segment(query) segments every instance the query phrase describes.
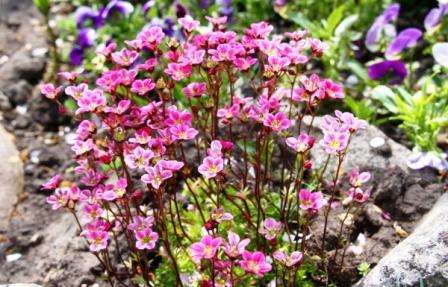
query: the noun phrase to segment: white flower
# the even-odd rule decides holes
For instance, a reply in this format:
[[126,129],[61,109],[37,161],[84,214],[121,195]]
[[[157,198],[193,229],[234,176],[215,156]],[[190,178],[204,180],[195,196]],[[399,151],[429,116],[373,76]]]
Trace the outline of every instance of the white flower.
[[437,63],[445,67],[448,67],[448,42],[444,42],[442,43],[437,43],[433,46],[432,50],[433,56]]

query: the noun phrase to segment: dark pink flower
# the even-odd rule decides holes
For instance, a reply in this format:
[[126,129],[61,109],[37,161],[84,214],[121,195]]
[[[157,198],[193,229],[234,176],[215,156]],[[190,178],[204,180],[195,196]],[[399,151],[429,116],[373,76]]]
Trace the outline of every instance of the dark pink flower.
[[240,240],[240,238],[238,234],[231,232],[233,231],[228,231],[228,241],[225,241],[224,244],[223,249],[226,254],[231,258],[236,258],[243,254],[244,251],[247,246],[250,242],[250,239],[245,238],[247,239]]
[[121,51],[115,52],[111,54],[111,56],[114,62],[124,67],[127,67],[133,64],[136,59],[137,59],[139,55],[138,52],[134,51],[135,50],[122,49]]
[[146,249],[150,250],[155,248],[156,243],[159,237],[157,233],[147,228],[148,229],[139,230],[135,232],[136,242],[136,248],[142,250],[142,249]]
[[243,258],[240,262],[240,267],[246,271],[260,277],[263,277],[265,273],[269,272],[272,268],[272,267],[268,262],[267,264],[265,256],[262,252],[256,251],[254,252],[244,251],[242,255],[242,259]]
[[190,76],[192,70],[192,66],[190,64],[186,64],[182,63],[183,64],[175,63],[169,63],[167,68],[165,69],[165,73],[171,76],[175,81],[179,81],[186,78]]
[[216,175],[222,171],[224,167],[224,162],[222,158],[218,157],[206,156],[208,157],[205,157],[202,163],[198,168],[199,173],[201,173],[204,177],[208,179],[216,177]]
[[154,189],[159,189],[160,185],[167,179],[171,178],[173,176],[173,172],[170,170],[164,168],[163,165],[158,163],[154,167],[152,166],[148,166],[145,168],[146,174],[142,175],[141,178],[142,181],[148,184],[151,184]]
[[324,198],[322,193],[320,192],[310,192],[309,190],[305,189],[301,189],[299,193],[300,204],[300,208],[308,212],[313,212],[311,213],[317,212],[321,208],[327,204],[327,200],[325,199]]
[[268,240],[272,240],[279,236],[282,230],[282,224],[274,219],[272,218],[266,218],[259,232]]
[[144,95],[155,88],[155,83],[150,79],[145,79],[141,80],[135,80],[132,84],[131,91],[138,94],[143,96]]
[[48,84],[44,84],[41,88],[41,93],[46,97],[49,99],[56,99],[59,95],[62,89],[61,87],[56,87],[52,84],[50,83],[46,83]]
[[315,142],[315,138],[314,137],[304,133],[301,133],[297,138],[294,137],[290,137],[286,139],[286,144],[298,153],[303,153],[307,151],[312,148]]
[[288,255],[283,251],[282,250],[278,250],[273,253],[273,258],[280,262],[282,264],[287,267],[292,267],[296,265],[302,261],[303,257],[303,253],[298,251],[295,251]]
[[274,115],[272,114],[267,114],[263,122],[265,126],[270,128],[274,131],[279,132],[285,130],[289,128],[291,124],[291,121],[287,118],[283,112],[280,112]]
[[189,84],[181,90],[188,98],[198,97],[201,97],[205,92],[206,88],[206,84],[204,83],[203,83],[194,82]]
[[47,190],[52,190],[58,188],[62,180],[62,176],[59,174],[58,174],[54,176],[49,180],[46,183],[42,184],[42,189]]

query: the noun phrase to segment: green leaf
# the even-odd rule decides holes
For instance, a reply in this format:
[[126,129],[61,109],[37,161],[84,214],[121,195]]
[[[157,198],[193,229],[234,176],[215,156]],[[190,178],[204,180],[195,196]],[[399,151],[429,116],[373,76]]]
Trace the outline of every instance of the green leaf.
[[365,69],[363,65],[362,65],[358,62],[356,60],[352,60],[347,63],[348,68],[357,76],[365,82],[366,82],[370,81],[367,70]]
[[354,14],[347,17],[343,20],[340,23],[336,28],[334,32],[334,35],[338,37],[340,37],[344,34],[358,21],[360,15]]
[[332,35],[337,26],[341,21],[343,17],[346,8],[345,4],[342,4],[334,10],[333,11],[329,16],[327,19],[326,24],[326,33],[328,33],[328,35]]
[[44,15],[48,15],[51,6],[50,5],[50,0],[33,0],[34,4],[40,12],[41,13]]
[[396,101],[397,99],[396,95],[391,89],[386,86],[381,85],[376,87],[372,90],[372,98],[378,100],[383,104],[386,109],[395,114],[398,113],[398,109]]
[[304,28],[306,29],[315,37],[323,36],[321,35],[321,31],[322,29],[317,25],[313,23],[308,19],[305,17],[303,13],[299,12],[286,12],[285,18],[290,20]]

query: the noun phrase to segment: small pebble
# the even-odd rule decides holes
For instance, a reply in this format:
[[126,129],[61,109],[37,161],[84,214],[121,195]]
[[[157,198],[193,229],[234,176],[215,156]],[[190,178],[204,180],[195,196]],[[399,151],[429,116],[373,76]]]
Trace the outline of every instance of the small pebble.
[[0,57],[0,65],[2,65],[6,63],[9,59],[10,58],[6,55],[4,55]]
[[8,262],[12,262],[17,260],[21,258],[22,256],[22,254],[18,253],[14,253],[6,256],[6,261]]
[[373,138],[370,142],[370,146],[373,148],[378,148],[382,146],[386,143],[384,138],[380,137],[377,137]]

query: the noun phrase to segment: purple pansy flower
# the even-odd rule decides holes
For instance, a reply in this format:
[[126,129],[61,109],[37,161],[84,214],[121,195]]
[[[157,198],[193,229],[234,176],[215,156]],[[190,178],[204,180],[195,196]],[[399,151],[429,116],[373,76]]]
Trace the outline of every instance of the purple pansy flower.
[[375,80],[379,80],[387,76],[389,77],[389,84],[401,84],[407,76],[407,70],[403,62],[399,60],[387,60],[371,65],[368,70],[368,73],[371,79]]
[[90,28],[84,28],[79,30],[78,35],[76,40],[76,44],[81,48],[91,47],[93,45],[96,38],[96,33],[94,29]]
[[70,63],[74,66],[78,66],[82,63],[84,56],[84,51],[82,48],[76,47],[72,49],[69,55],[70,61]]
[[388,24],[393,21],[398,17],[400,6],[398,3],[396,3],[389,6],[381,15],[376,18],[374,23],[369,29],[366,36],[365,44],[367,48],[371,51],[377,51],[377,45],[383,33],[389,35],[394,36],[395,32],[394,26]]
[[446,159],[447,155],[445,154],[438,154],[434,152],[427,152],[415,151],[407,158],[407,166],[411,169],[418,170],[426,167],[430,167],[438,170],[443,171],[448,169],[448,163]]
[[415,28],[407,28],[399,33],[397,37],[389,44],[385,53],[385,57],[388,59],[392,59],[393,58],[400,53],[406,48],[415,46],[418,41],[421,37],[422,33],[419,29]]
[[118,13],[122,15],[126,15],[131,13],[135,10],[132,4],[126,1],[122,1],[114,0],[115,1],[110,1],[104,9],[101,14],[102,15],[104,19],[108,19],[112,17],[114,13]]
[[101,27],[103,24],[103,20],[98,12],[89,7],[85,6],[80,6],[75,12],[75,17],[78,29],[79,28],[84,27],[86,22],[90,20],[92,24],[95,28]]
[[219,0],[215,2],[220,6],[219,11],[219,12],[221,15],[231,17],[231,16],[233,12],[232,5],[232,1],[230,0]]
[[434,8],[430,10],[430,11],[426,16],[424,20],[424,26],[426,30],[429,30],[440,24],[440,23],[445,15],[448,14],[448,4],[440,4],[438,8]]
[[142,7],[142,10],[143,14],[146,14],[149,10],[151,8],[155,5],[155,1],[153,0],[149,0],[151,1],[147,1]]

